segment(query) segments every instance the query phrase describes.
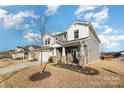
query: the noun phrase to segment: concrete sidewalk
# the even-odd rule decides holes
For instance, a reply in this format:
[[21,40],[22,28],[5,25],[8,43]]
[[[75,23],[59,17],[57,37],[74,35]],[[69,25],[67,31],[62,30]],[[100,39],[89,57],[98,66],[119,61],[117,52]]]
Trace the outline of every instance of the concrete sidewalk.
[[24,68],[25,68],[36,65],[40,64],[40,61],[35,61],[37,62],[29,62],[17,64],[11,65],[7,67],[0,68],[0,75],[3,74],[4,74],[16,71],[20,70]]

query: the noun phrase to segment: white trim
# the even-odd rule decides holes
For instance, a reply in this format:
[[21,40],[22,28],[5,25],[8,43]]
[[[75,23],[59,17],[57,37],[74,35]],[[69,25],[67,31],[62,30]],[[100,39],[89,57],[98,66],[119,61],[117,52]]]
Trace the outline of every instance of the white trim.
[[66,56],[65,51],[65,47],[62,47],[62,56]]
[[49,47],[53,47],[52,48],[62,47],[60,44],[56,43],[54,43],[54,44]]
[[56,48],[54,48],[54,50],[53,55],[56,56]]

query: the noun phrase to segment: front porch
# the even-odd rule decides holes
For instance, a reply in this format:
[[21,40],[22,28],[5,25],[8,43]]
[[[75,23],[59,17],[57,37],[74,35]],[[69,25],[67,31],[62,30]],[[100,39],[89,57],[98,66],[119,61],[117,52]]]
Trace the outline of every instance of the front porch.
[[70,64],[74,63],[78,64],[79,62],[79,56],[80,58],[79,50],[79,46],[71,46],[73,47],[68,47],[54,48],[53,50],[53,54],[54,60],[55,58],[57,62],[60,63],[66,63]]
[[[84,46],[83,44],[82,46],[80,42],[75,42],[77,43],[62,45],[64,46],[54,47],[53,46],[52,52],[53,56],[52,54],[53,62],[60,64],[62,63],[63,64],[80,65],[81,66],[80,62],[81,60],[83,64],[84,60],[87,65],[88,61],[88,45]],[[84,56],[82,56],[82,52],[83,53],[85,53],[83,55],[86,55]],[[81,50],[83,47],[83,51]]]

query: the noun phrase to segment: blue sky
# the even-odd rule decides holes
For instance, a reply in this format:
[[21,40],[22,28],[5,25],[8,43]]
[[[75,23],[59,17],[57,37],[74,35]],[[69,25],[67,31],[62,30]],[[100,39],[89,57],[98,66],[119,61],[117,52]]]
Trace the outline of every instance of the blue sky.
[[117,51],[124,50],[124,16],[123,9],[124,11],[124,6],[116,6],[118,5],[112,6],[93,6],[95,5],[87,6],[88,5],[80,6],[59,6],[61,5],[53,6],[40,5],[42,6],[35,5],[29,6],[30,5],[24,6],[26,5],[23,5],[19,6],[0,6],[0,51],[8,50],[13,49],[17,46],[22,46],[30,44],[35,44],[35,43],[32,39],[32,37],[39,37],[38,27],[37,23],[39,19],[40,15],[45,14],[48,18],[48,20],[46,26],[46,30],[49,32],[61,32],[65,30],[74,20],[88,21],[92,23],[95,30],[99,37],[101,41],[101,46],[102,46],[101,50],[104,51]]

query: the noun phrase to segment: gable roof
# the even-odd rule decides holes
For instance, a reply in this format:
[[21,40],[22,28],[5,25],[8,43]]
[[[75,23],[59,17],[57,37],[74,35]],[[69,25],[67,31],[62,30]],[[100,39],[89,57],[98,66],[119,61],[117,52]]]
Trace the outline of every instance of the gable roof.
[[58,40],[54,40],[56,41],[49,47],[62,47],[62,46],[64,43]]
[[70,28],[72,28],[70,27],[76,24],[80,24],[87,25],[87,27],[90,23],[86,21],[82,21],[76,20],[74,21],[73,22],[73,23],[68,26],[65,30],[66,31]]
[[23,46],[17,46],[17,48],[21,48],[25,50],[23,51],[29,51],[29,48],[30,46],[36,49],[40,48],[40,46],[32,45],[29,45],[25,46],[21,47]]
[[58,34],[54,34],[46,33],[49,35],[53,37],[58,36],[56,35],[60,35],[68,32],[66,31],[74,25],[77,24],[81,24],[85,25],[89,27],[90,30],[91,28],[91,31],[99,43],[101,42],[93,27],[91,23],[87,21],[74,20],[76,21],[72,21],[74,22],[68,26],[65,30],[64,32],[56,33]]
[[28,45],[23,48],[29,48],[30,46],[34,48],[40,48],[40,46],[34,45]]
[[94,29],[91,23],[87,21],[83,21],[75,20],[72,24],[68,26],[65,30],[66,31],[70,28],[72,28],[70,27],[76,24],[82,24],[88,26],[91,30],[91,31],[95,37],[98,41],[100,43],[101,42]]

